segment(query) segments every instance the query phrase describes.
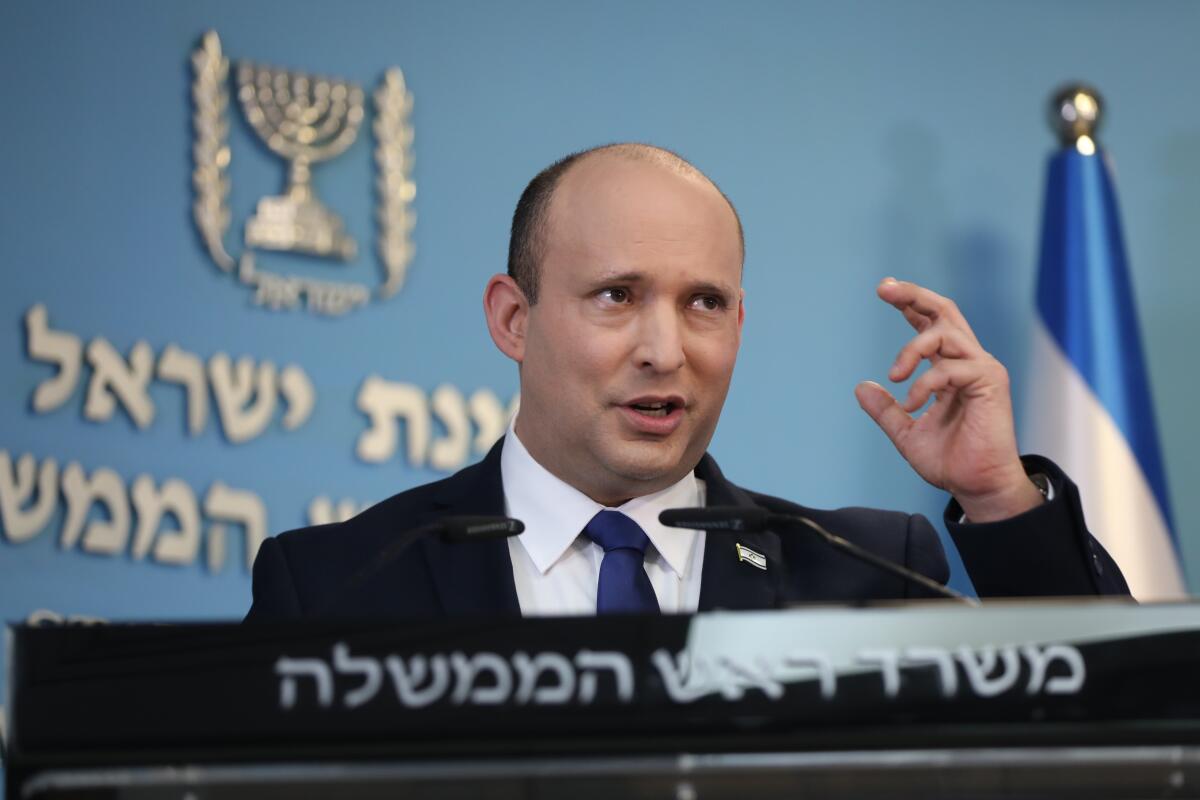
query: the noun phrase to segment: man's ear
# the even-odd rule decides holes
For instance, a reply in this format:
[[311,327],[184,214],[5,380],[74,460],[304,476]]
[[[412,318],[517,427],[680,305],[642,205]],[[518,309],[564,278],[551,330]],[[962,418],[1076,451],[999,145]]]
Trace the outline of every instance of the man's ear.
[[526,328],[528,320],[529,303],[524,294],[513,279],[508,274],[497,274],[490,279],[486,287],[483,300],[485,315],[490,335],[498,349],[518,364],[522,362],[524,357]]

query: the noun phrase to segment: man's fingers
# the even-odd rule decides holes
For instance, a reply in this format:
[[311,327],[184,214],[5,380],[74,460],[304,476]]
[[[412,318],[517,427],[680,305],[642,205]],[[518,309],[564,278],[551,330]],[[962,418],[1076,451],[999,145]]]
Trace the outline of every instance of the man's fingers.
[[911,325],[919,331],[924,329],[925,325],[920,318],[924,318],[931,323],[944,319],[952,325],[961,329],[974,338],[972,331],[955,303],[949,299],[914,283],[887,278],[878,285],[877,292],[879,297],[902,312]]
[[922,374],[911,386],[902,408],[907,413],[915,412],[925,405],[930,396],[948,388],[961,389],[967,388],[977,381],[985,377],[985,367],[977,362],[962,360],[943,360]]
[[934,325],[916,336],[903,347],[889,371],[889,379],[899,382],[907,379],[924,359],[929,359],[936,364],[940,358],[965,358],[979,353],[978,343],[962,334],[958,329],[944,325]]
[[892,442],[898,446],[899,440],[908,429],[914,424],[912,419],[901,407],[888,391],[877,383],[870,381],[865,381],[856,385],[855,394],[860,405],[884,432]]
[[952,301],[936,293],[917,284],[886,277],[877,288],[877,294],[886,302],[901,310],[909,308],[925,316],[936,319],[948,314],[953,306]]
[[931,318],[921,314],[909,307],[905,307],[900,309],[907,322],[918,332],[922,332],[934,324]]

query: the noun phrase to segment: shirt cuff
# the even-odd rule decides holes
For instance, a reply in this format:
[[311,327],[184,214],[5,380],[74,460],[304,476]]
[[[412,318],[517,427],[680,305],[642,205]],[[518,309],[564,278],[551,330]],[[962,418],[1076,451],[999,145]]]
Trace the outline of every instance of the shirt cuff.
[[[1055,498],[1055,489],[1053,481],[1043,472],[1028,473],[1030,480],[1044,497],[1045,502],[1052,502]],[[958,520],[959,524],[971,524],[966,515],[963,511]]]

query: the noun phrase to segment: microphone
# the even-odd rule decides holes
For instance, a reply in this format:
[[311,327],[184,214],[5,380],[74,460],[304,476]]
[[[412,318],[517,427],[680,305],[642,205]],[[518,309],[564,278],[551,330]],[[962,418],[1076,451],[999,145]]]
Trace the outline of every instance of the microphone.
[[521,520],[499,516],[472,516],[460,515],[442,517],[430,523],[404,531],[377,552],[376,556],[354,573],[318,609],[322,612],[328,611],[346,594],[360,587],[394,561],[415,542],[427,536],[435,536],[449,542],[481,541],[508,537],[522,533],[525,527]]
[[422,528],[431,528],[430,533],[434,533],[449,541],[460,541],[505,538],[522,533],[526,527],[519,519],[497,516],[467,516],[461,515],[444,517]]
[[659,521],[666,526],[698,530],[710,530],[734,532],[757,532],[767,527],[773,514],[765,509],[758,507],[714,506],[708,507],[666,509],[659,514]]
[[926,589],[940,596],[973,606],[979,606],[979,601],[941,584],[920,573],[874,553],[830,532],[815,521],[800,515],[772,513],[760,507],[710,506],[711,507],[668,509],[660,513],[659,519],[662,524],[671,527],[730,533],[745,532],[758,532],[774,525],[792,528],[802,527],[815,534],[829,545],[850,556]]

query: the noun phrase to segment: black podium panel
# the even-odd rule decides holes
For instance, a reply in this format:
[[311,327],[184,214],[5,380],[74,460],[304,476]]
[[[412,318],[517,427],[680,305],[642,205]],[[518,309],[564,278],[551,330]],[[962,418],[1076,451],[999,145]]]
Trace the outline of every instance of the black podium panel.
[[938,796],[1016,796],[1037,790],[1060,796],[1091,786],[1089,796],[1169,796],[1195,788],[1200,721],[1200,605],[1138,606],[1123,602],[993,603],[978,609],[940,605],[652,617],[462,620],[386,625],[126,625],[11,629],[9,797],[110,796],[261,796],[270,787],[289,796],[370,796],[404,787],[404,796],[471,794],[522,797],[573,796],[686,796],[775,795],[802,785],[827,796]]

